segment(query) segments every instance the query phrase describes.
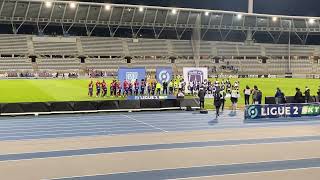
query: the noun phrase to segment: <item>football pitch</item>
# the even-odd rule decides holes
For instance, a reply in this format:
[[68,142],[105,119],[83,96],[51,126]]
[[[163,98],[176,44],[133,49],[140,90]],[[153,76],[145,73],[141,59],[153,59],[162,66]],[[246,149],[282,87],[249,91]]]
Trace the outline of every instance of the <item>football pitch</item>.
[[[110,91],[108,91],[108,98],[87,97],[89,79],[7,79],[5,80],[0,80],[0,103],[27,102],[40,102],[63,101],[77,101],[118,99],[109,95]],[[295,93],[295,88],[299,87],[303,93],[307,85],[311,90],[311,94],[315,96],[320,84],[320,79],[291,79],[273,78],[267,79],[249,78],[247,79],[231,79],[232,82],[239,80],[240,86],[241,97],[239,100],[239,105],[243,107],[244,103],[242,90],[243,90],[247,84],[251,89],[255,84],[263,92],[263,96],[274,96],[276,88],[278,87],[282,89],[286,96],[293,96]],[[206,104],[207,108],[212,108],[212,99],[207,99]],[[105,79],[109,86],[112,79]],[[226,106],[230,105],[230,100],[227,100]]]

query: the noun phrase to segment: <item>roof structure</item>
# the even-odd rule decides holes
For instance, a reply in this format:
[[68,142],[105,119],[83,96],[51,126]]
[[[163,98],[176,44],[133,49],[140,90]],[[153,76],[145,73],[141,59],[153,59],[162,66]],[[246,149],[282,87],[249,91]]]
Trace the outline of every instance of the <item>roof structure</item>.
[[297,36],[301,41],[301,43],[305,43],[309,35],[319,34],[320,30],[320,17],[314,17],[288,16],[225,11],[202,9],[194,9],[170,7],[165,7],[113,4],[86,2],[45,0],[2,0],[0,3],[0,24],[10,24],[12,27],[12,33],[18,33],[22,29],[24,25],[35,25],[39,33],[43,33],[48,27],[53,26],[61,27],[64,34],[68,34],[69,30],[75,27],[85,27],[87,35],[91,35],[97,27],[104,27],[108,29],[112,38],[119,28],[126,28],[131,30],[133,38],[137,36],[141,30],[146,29],[152,30],[155,38],[158,38],[164,30],[174,31],[178,40],[187,31],[191,31],[196,28],[200,29],[202,39],[210,30],[220,31],[221,39],[224,40],[233,32],[237,31],[244,32],[251,31],[254,37],[256,32],[265,32],[271,36],[275,43],[280,39],[281,35],[289,32]]

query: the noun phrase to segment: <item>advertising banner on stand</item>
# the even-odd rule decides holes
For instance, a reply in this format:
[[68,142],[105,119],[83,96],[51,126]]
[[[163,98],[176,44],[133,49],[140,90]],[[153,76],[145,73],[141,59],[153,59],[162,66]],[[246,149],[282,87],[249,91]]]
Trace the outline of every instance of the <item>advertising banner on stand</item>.
[[198,68],[184,67],[183,70],[183,75],[185,82],[189,83],[190,82],[202,82],[206,79],[208,79],[208,69],[206,68]]
[[157,81],[161,83],[165,82],[169,83],[170,82],[172,78],[173,72],[171,67],[160,67],[156,69],[156,77]]
[[280,118],[284,118],[305,117],[320,117],[320,104],[318,103],[312,103],[308,104],[292,104],[270,105],[251,105],[246,107],[245,112],[245,120],[269,119]]
[[139,82],[143,79],[145,79],[146,73],[146,72],[145,68],[122,68],[122,67],[118,69],[118,78],[122,83],[125,80],[127,80],[131,82],[136,80],[137,78]]

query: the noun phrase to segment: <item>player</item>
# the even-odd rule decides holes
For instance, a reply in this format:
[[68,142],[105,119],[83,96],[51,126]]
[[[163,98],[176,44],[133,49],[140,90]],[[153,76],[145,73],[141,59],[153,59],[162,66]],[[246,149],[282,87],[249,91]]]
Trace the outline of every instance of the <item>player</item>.
[[101,84],[99,80],[96,82],[96,97],[99,97],[100,95],[101,88]]
[[107,94],[107,84],[104,79],[101,84],[102,88],[102,97],[105,97]]
[[135,95],[136,96],[138,96],[139,92],[139,82],[137,78],[136,81],[134,83],[134,87],[135,91],[134,89]]
[[132,82],[128,82],[129,86],[129,94],[132,95],[133,95],[133,86]]
[[153,97],[155,94],[156,86],[156,82],[152,82],[151,85],[151,93]]
[[121,81],[118,81],[117,84],[116,88],[117,86],[117,97],[121,97],[122,88],[121,85]]
[[225,90],[220,87],[219,90],[220,94],[221,108],[221,112],[225,111],[224,110],[226,98],[226,92],[224,91]]
[[123,91],[123,96],[128,96],[129,90],[129,83],[126,79],[123,81],[124,93]]
[[93,81],[91,80],[90,84],[89,82],[88,90],[88,94],[91,98],[93,95]]
[[144,95],[145,91],[146,84],[143,78],[141,81],[140,91],[141,89],[140,94],[143,95]]
[[236,113],[238,99],[240,96],[238,88],[233,86],[231,92],[231,97],[232,107],[232,111],[230,112]]
[[162,83],[158,82],[156,84],[156,94],[159,95],[161,94],[161,84]]
[[151,82],[147,82],[147,90],[148,92],[147,91],[149,97],[151,94],[152,87],[152,83]]
[[174,94],[174,84],[172,79],[169,83],[169,94],[172,95]]

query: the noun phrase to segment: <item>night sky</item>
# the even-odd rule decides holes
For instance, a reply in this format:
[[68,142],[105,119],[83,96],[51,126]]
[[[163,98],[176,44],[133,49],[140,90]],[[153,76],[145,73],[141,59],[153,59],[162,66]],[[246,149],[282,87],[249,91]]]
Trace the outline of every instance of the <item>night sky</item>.
[[[90,0],[96,2],[107,2],[128,4],[147,5],[164,6],[177,7],[200,8],[206,8],[220,10],[225,10],[247,12],[247,0]],[[312,16],[320,16],[320,0],[255,0],[254,12],[259,13],[274,14],[289,15]]]

